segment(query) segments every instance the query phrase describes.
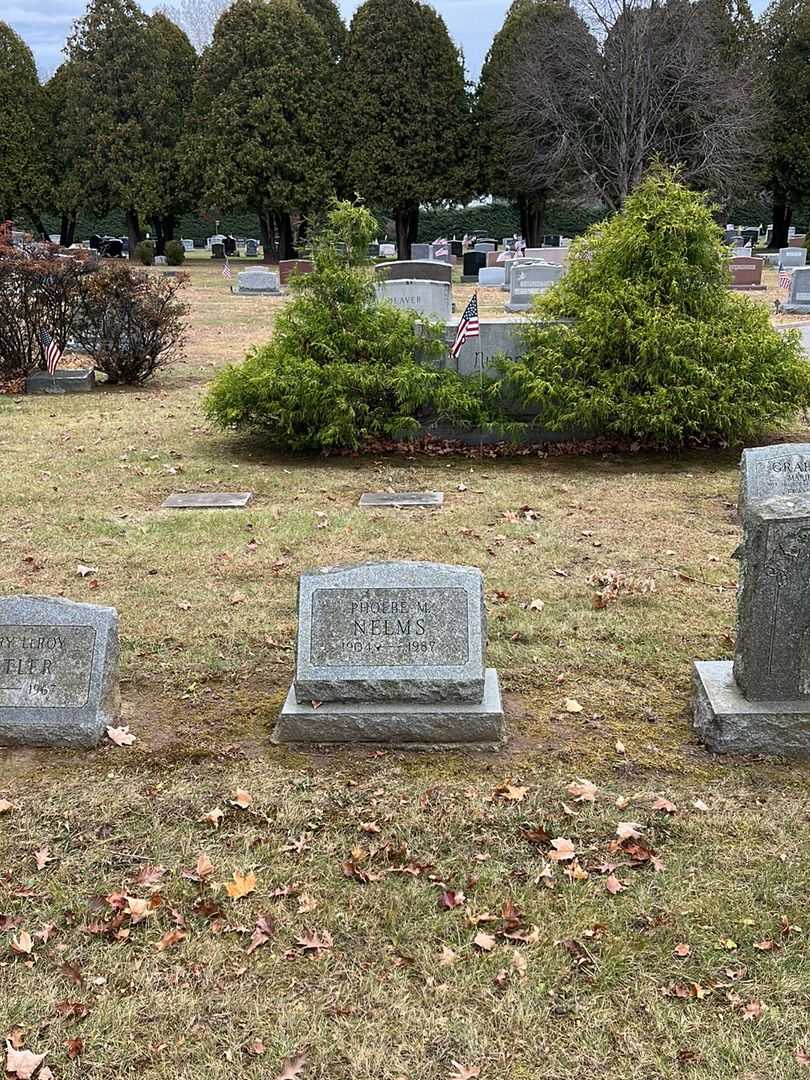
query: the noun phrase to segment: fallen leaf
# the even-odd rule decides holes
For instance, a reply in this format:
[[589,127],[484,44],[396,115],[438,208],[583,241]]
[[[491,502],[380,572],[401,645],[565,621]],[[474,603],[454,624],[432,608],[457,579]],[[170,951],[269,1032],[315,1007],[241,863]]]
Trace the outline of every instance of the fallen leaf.
[[495,790],[495,794],[497,798],[503,801],[514,802],[519,802],[523,800],[527,792],[527,788],[504,783],[498,786]]
[[238,872],[234,872],[232,881],[225,884],[226,891],[231,898],[237,900],[242,898],[255,891],[257,882],[256,876],[252,871],[242,875]]
[[14,1048],[8,1040],[6,1046],[6,1072],[16,1074],[17,1080],[31,1080],[34,1073],[44,1060],[46,1054],[39,1055],[27,1050],[19,1050]]
[[243,603],[247,601],[248,597],[243,593],[239,591],[236,591],[230,596],[229,601],[231,605],[238,605]]
[[800,1046],[796,1048],[795,1057],[798,1064],[805,1067],[810,1066],[810,1053],[803,1047]]
[[548,857],[553,861],[566,861],[574,858],[576,853],[571,839],[560,837],[551,840],[551,845],[554,850],[549,852]]
[[14,805],[10,802],[4,798],[0,798],[0,814],[7,813],[14,809]]
[[275,1079],[277,1080],[296,1080],[301,1074],[306,1065],[306,1058],[302,1053],[291,1058],[286,1059],[282,1064],[282,1070]]
[[65,1043],[69,1059],[73,1060],[83,1054],[85,1049],[84,1040],[80,1037],[74,1037],[67,1040]]
[[244,789],[237,787],[230,801],[230,805],[245,810],[252,804],[252,796]]
[[443,944],[438,963],[439,967],[446,967],[451,966],[457,961],[457,954],[452,949]]
[[95,575],[98,573],[98,568],[79,563],[76,570],[76,575],[83,578]]
[[129,731],[129,725],[118,727],[107,726],[106,731],[108,738],[116,745],[120,747],[132,745],[136,739],[135,735]]
[[215,829],[219,827],[225,815],[222,809],[216,806],[199,820],[211,824]]
[[73,1001],[65,1001],[54,1004],[54,1012],[62,1019],[73,1018],[79,1020],[86,1018],[89,1014],[89,1008],[85,1003]]
[[21,931],[17,937],[12,938],[10,944],[10,948],[13,953],[20,956],[27,956],[31,954],[33,949],[33,940],[30,934],[26,931]]
[[617,824],[616,833],[620,840],[636,839],[641,837],[640,830],[644,827],[636,822],[621,822]]
[[621,755],[626,754],[626,749],[624,744],[618,739],[615,744],[615,748],[617,753]]
[[616,895],[621,892],[626,890],[627,886],[618,879],[615,875],[611,874],[606,880],[605,885],[607,891],[612,895]]
[[315,911],[318,906],[318,901],[313,897],[305,892],[300,895],[297,911],[297,914],[307,914]]
[[193,870],[187,871],[183,871],[183,877],[192,880],[203,882],[215,872],[215,867],[206,853],[199,853]]
[[445,890],[440,894],[439,901],[439,907],[443,910],[451,910],[461,906],[465,903],[466,897],[462,890]]
[[760,1000],[752,1000],[745,1005],[742,1011],[743,1020],[750,1021],[759,1020],[766,1008],[765,1004]]
[[186,938],[187,934],[183,931],[179,929],[173,929],[166,932],[157,943],[156,948],[161,952],[178,944]]
[[478,948],[485,952],[489,952],[493,950],[496,944],[496,938],[482,931],[479,931],[473,940],[473,944]]
[[591,781],[580,778],[575,782],[568,785],[567,790],[568,794],[575,797],[577,802],[594,802],[598,791],[597,786]]
[[583,707],[576,699],[570,698],[565,699],[564,707],[566,712],[574,714],[580,713],[583,711]]
[[260,915],[258,918],[252,935],[250,944],[246,950],[248,954],[252,954],[260,947],[268,942],[275,932],[275,924],[270,916]]
[[669,814],[673,814],[677,812],[677,806],[673,803],[665,798],[659,797],[652,803],[652,810],[663,812]]
[[685,958],[689,956],[691,952],[691,948],[689,944],[685,943],[677,943],[673,950],[674,955],[679,958]]
[[305,952],[313,952],[318,953],[333,948],[333,940],[331,935],[327,930],[319,934],[316,930],[307,930],[303,936],[295,939],[295,943]]
[[528,606],[528,610],[533,611],[542,611],[545,605],[543,600],[539,599],[533,599]]
[[477,1066],[465,1066],[454,1060],[450,1061],[455,1071],[448,1076],[446,1080],[474,1080],[481,1075],[481,1068]]

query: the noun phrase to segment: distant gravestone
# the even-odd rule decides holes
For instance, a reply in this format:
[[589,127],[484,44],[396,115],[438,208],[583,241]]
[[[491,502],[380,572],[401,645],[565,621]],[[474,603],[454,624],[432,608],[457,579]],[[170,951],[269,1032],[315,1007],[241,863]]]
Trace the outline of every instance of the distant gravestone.
[[781,307],[782,311],[790,313],[810,314],[810,267],[798,267],[792,271],[790,291],[788,299]]
[[168,264],[168,258],[164,255],[156,255],[154,258],[154,264],[157,265],[164,265],[164,266]]
[[752,252],[759,242],[759,229],[755,227],[748,227],[741,230],[741,234],[746,244],[750,245]]
[[375,267],[376,280],[420,280],[443,281],[452,284],[452,267],[445,263],[432,260],[410,260],[381,263]]
[[786,247],[779,249],[778,256],[778,264],[780,268],[798,267],[802,267],[806,265],[807,249],[799,247]]
[[450,241],[450,253],[457,258],[462,258],[464,254],[463,245],[463,241],[452,240],[454,241]]
[[807,567],[810,560],[810,496],[779,496],[748,507],[743,519],[744,533],[738,599],[735,661],[697,662],[693,668],[695,728],[710,748],[719,752],[760,753],[794,756],[810,756],[810,591],[807,587]]
[[391,303],[398,308],[415,311],[422,315],[446,321],[452,312],[452,287],[448,282],[404,279],[378,282],[374,287],[379,300]]
[[432,244],[422,244],[416,243],[411,245],[411,260],[430,260]]
[[736,256],[730,260],[729,265],[732,277],[731,285],[733,289],[745,291],[760,290],[765,288],[761,282],[764,260],[759,258],[753,258],[749,256]]
[[509,301],[505,307],[510,311],[526,311],[530,309],[535,296],[544,292],[560,281],[563,273],[563,268],[551,265],[534,264],[517,267],[513,266],[510,278],[510,288]]
[[280,293],[280,285],[279,276],[276,272],[256,267],[240,272],[237,276],[237,295],[276,295]]
[[742,452],[738,509],[741,518],[751,508],[776,497],[810,495],[810,443],[788,443],[747,449]]
[[463,261],[463,273],[462,280],[465,282],[477,282],[479,271],[486,266],[486,252],[471,251],[464,254]]
[[397,255],[397,250],[396,245],[389,243],[380,243],[380,257],[387,258],[392,258],[396,259]]
[[188,493],[172,494],[161,505],[161,509],[222,509],[243,508],[249,504],[253,496],[252,492],[229,493],[225,492],[206,492],[202,493]]
[[330,568],[301,575],[299,582],[296,676],[277,725],[275,739],[284,742],[320,743],[364,741],[394,745],[494,744],[500,741],[503,715],[497,673],[484,667],[486,627],[482,574],[478,568],[411,562]]
[[92,748],[99,743],[107,726],[116,726],[120,713],[118,619],[115,609],[48,597],[10,596],[0,598],[0,745],[38,745],[74,748]]
[[544,262],[553,265],[566,265],[569,256],[569,253],[567,249],[559,247],[555,248],[551,247],[541,247],[537,248],[526,249],[524,256],[525,258]]
[[380,493],[365,493],[360,497],[359,505],[364,508],[374,509],[385,508],[438,508],[442,506],[444,501],[443,492],[416,492],[398,493],[382,492]]
[[480,242],[475,244],[473,248],[474,252],[484,253],[485,254],[491,252],[496,251],[497,247],[496,243],[493,241],[491,242]]
[[225,256],[225,251],[223,243],[219,242],[215,242],[211,244],[211,258],[217,260],[224,260]]
[[190,252],[194,250],[194,243],[193,239],[182,239],[181,243],[185,252]]
[[505,281],[505,271],[503,266],[491,266],[489,267],[483,267],[479,272],[478,282],[481,287],[499,287],[504,285]]
[[254,239],[248,239],[246,242],[246,249],[245,251],[246,257],[254,258],[258,256],[258,242]]
[[373,259],[380,257],[380,244],[376,242],[368,244],[367,253],[368,257]]
[[286,285],[293,273],[302,274],[308,274],[313,272],[315,268],[313,263],[309,260],[303,259],[281,260],[278,265],[280,281],[281,285]]
[[231,235],[226,235],[222,241],[225,254],[231,257],[237,256],[237,246],[236,239]]

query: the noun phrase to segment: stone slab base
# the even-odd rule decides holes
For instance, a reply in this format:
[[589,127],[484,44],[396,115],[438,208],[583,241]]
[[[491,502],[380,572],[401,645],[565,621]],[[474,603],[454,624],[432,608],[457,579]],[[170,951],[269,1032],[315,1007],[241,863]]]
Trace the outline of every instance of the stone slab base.
[[254,297],[269,296],[278,297],[283,295],[283,292],[281,288],[273,290],[243,290],[236,288],[231,295],[243,297]]
[[758,285],[751,284],[753,285],[732,285],[731,288],[734,291],[767,291],[767,286],[762,284]]
[[469,275],[462,275],[461,282],[467,284],[478,284],[478,278],[476,274],[475,276]]
[[508,312],[525,314],[532,310],[532,304],[519,305],[507,303],[504,308]]
[[810,304],[782,303],[779,311],[786,313],[810,314]]
[[67,369],[57,370],[52,376],[46,371],[38,369],[30,372],[26,379],[26,391],[30,394],[49,394],[80,393],[89,392],[95,389],[95,374],[93,369]]
[[711,750],[721,753],[761,753],[793,757],[810,756],[810,701],[786,702],[751,702],[744,697],[734,679],[732,662],[728,661],[695,662],[693,669],[693,708],[694,726],[703,741]]
[[414,749],[459,746],[497,748],[502,742],[503,712],[499,681],[496,669],[486,669],[484,697],[481,703],[419,703],[407,702],[351,703],[329,702],[315,708],[308,704],[298,704],[292,686],[273,734],[273,742],[298,744],[371,743]]

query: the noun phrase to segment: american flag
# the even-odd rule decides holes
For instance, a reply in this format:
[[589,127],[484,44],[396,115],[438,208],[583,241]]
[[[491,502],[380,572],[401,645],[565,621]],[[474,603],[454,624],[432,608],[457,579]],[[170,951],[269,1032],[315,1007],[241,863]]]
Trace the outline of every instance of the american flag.
[[449,247],[447,239],[439,239],[434,242],[434,255],[436,259],[447,257],[449,254]]
[[222,273],[223,275],[230,283],[233,276],[227,256],[226,255]]
[[53,375],[62,357],[62,351],[51,335],[44,328],[40,330],[40,341],[44,351],[48,373]]
[[778,277],[778,285],[780,289],[787,290],[790,288],[791,284],[792,275],[790,271],[780,270]]
[[466,308],[458,325],[455,339],[450,351],[451,357],[456,360],[465,342],[470,338],[480,337],[480,329],[477,293],[475,293]]

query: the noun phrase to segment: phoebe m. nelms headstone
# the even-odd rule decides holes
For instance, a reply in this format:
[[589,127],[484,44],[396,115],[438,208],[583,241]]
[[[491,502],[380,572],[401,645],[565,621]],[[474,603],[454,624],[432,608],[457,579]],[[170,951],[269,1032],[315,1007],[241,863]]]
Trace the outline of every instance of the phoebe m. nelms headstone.
[[458,744],[494,745],[501,740],[503,714],[497,672],[485,668],[486,622],[481,571],[476,568],[417,562],[393,562],[323,569],[301,575],[299,585],[296,675],[274,733],[277,742],[314,743],[367,742],[432,746]]
[[118,615],[112,608],[47,597],[7,596],[0,599],[0,745],[37,745],[74,748],[92,748],[99,743],[108,725],[115,726],[120,715]]
[[737,603],[737,637],[734,661],[694,663],[694,725],[710,748],[722,752],[758,752],[794,756],[810,756],[810,596],[807,567],[810,562],[810,446],[804,443],[748,450],[743,454],[740,505],[744,539],[739,552],[741,567]]

